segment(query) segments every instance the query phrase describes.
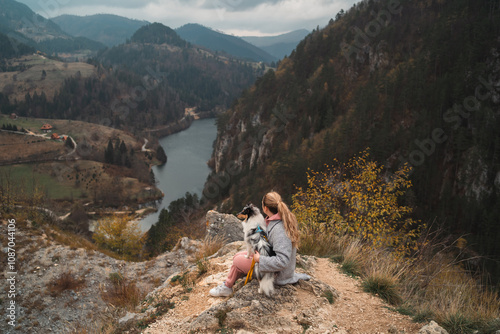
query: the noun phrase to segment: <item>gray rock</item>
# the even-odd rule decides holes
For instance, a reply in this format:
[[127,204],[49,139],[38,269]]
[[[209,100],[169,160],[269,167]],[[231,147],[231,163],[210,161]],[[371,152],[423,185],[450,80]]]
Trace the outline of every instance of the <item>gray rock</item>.
[[419,330],[418,334],[448,334],[448,332],[443,328],[438,325],[435,321],[431,321],[431,322],[423,327]]
[[180,240],[177,244],[172,251],[174,252],[176,251],[183,250],[187,253],[195,253],[199,248],[200,242],[198,241],[192,240],[186,237],[184,237],[180,239]]
[[125,316],[119,319],[119,324],[122,324],[127,322],[135,317],[136,315],[135,313],[127,312]]
[[243,240],[243,230],[242,225],[240,220],[233,215],[220,213],[216,211],[211,210],[206,213],[207,229],[207,235],[213,238],[217,236],[223,238],[227,244],[235,241],[239,241]]

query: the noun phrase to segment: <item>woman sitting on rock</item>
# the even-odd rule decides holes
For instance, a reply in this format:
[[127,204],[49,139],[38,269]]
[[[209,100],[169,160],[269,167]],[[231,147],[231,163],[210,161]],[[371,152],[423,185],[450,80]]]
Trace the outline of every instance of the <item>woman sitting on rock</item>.
[[[299,236],[297,219],[282,200],[280,195],[276,192],[269,192],[263,197],[262,204],[263,212],[268,216],[265,220],[267,225],[267,237],[276,255],[274,256],[261,256],[257,251],[253,257],[256,263],[259,263],[259,268],[262,273],[267,272],[271,272],[275,273],[275,285],[282,285],[295,283],[300,279],[307,280],[311,278],[305,274],[295,273],[297,247],[299,243]],[[210,290],[210,295],[216,297],[225,297],[231,295],[233,291],[232,288],[236,280],[247,275],[250,270],[252,261],[252,257],[246,258],[247,252],[243,251],[236,254],[233,258],[233,263],[231,267],[227,278],[224,283]]]

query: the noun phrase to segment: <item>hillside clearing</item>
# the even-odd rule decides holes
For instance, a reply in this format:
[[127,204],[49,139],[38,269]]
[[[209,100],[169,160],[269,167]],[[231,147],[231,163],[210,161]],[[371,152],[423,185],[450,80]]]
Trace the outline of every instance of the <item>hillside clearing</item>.
[[32,96],[35,92],[39,95],[44,92],[48,100],[51,100],[56,92],[62,85],[67,78],[78,75],[86,77],[96,74],[95,67],[89,64],[80,62],[73,62],[69,63],[47,58],[39,54],[30,55],[8,60],[7,64],[13,68],[19,68],[19,70],[0,73],[0,91],[9,96],[9,99],[12,104],[14,100],[23,101],[27,92]]

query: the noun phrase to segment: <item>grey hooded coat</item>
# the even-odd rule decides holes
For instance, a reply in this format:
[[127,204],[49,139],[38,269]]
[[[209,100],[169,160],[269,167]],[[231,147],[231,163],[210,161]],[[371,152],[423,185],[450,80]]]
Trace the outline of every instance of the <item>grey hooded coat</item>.
[[267,230],[268,239],[276,255],[274,256],[261,256],[259,262],[259,268],[261,272],[276,272],[275,283],[278,285],[283,285],[291,283],[296,283],[299,279],[308,280],[311,278],[307,274],[295,273],[296,263],[296,257],[297,249],[293,247],[290,238],[287,236],[283,222],[280,220],[269,221],[269,224]]

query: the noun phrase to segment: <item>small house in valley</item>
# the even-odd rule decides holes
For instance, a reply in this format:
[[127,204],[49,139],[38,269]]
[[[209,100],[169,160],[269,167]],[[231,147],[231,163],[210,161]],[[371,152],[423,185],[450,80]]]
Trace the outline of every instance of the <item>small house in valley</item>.
[[45,133],[50,133],[52,131],[53,127],[49,124],[45,124],[41,127],[41,131]]

